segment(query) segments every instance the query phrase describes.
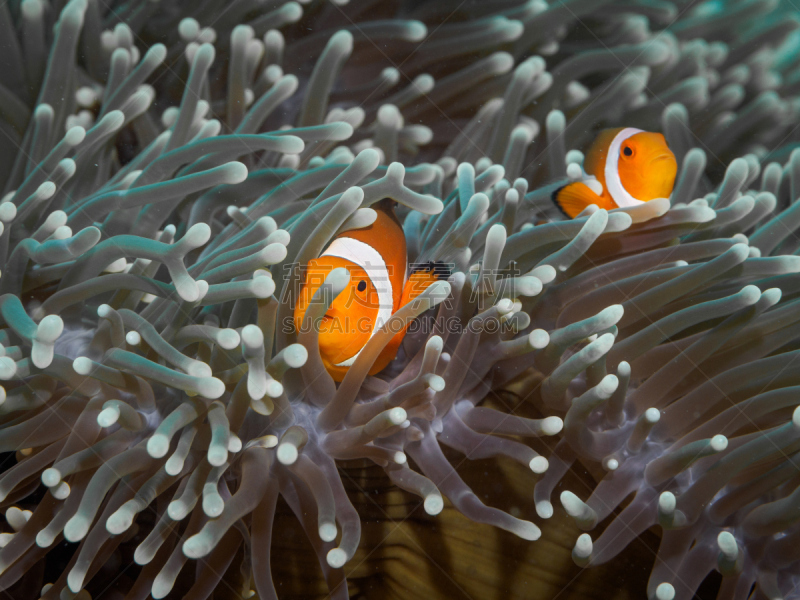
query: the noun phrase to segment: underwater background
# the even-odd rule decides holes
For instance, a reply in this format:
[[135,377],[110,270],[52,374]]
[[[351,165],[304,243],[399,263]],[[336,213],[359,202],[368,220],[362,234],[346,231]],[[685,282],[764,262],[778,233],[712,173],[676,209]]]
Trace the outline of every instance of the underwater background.
[[[0,3],[0,504],[0,597],[16,600],[248,599],[255,598],[800,599],[800,56],[800,5],[793,0],[232,0],[12,0]],[[315,330],[297,333],[291,321],[305,265],[341,233],[371,225],[375,203],[394,199],[412,264],[446,263],[450,272],[385,324],[410,327],[394,362],[376,375],[367,372],[392,335],[384,328],[370,339],[340,384],[325,371]],[[569,183],[597,183],[584,167],[590,145],[603,129],[628,127],[662,133],[679,167],[670,197],[608,210],[591,206],[570,220],[552,198]],[[350,277],[339,269],[330,274],[312,312],[317,323]]]

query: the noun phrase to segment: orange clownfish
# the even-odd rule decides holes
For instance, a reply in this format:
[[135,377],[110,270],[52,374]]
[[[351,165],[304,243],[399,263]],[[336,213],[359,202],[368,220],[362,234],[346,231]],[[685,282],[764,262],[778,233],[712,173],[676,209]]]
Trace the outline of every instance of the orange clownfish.
[[616,128],[602,131],[586,154],[584,165],[586,173],[595,177],[602,186],[602,194],[598,195],[590,186],[582,182],[572,183],[556,191],[553,199],[560,209],[573,219],[588,206],[594,204],[601,208],[609,210],[614,208],[634,206],[657,198],[670,197],[677,171],[677,162],[663,135],[632,128]]
[[[418,296],[441,276],[445,274],[440,266],[428,265],[422,270],[416,270],[407,278],[407,260],[405,236],[401,225],[394,214],[394,201],[386,199],[370,207],[376,210],[377,217],[373,224],[364,228],[346,231],[337,236],[318,258],[310,261],[304,273],[300,294],[294,313],[295,326],[299,331],[304,324],[303,317],[314,294],[333,269],[345,267],[350,275],[349,284],[333,301],[319,326],[318,343],[323,363],[335,381],[341,381],[367,342],[397,310]],[[404,330],[396,334],[380,354],[368,373],[372,375],[382,370],[394,357],[405,334]]]

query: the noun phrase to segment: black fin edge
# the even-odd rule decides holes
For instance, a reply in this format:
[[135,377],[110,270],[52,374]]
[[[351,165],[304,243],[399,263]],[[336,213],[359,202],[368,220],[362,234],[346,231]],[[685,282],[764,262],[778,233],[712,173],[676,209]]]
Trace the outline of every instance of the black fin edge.
[[551,195],[551,199],[553,203],[562,215],[569,219],[573,219],[564,211],[557,199],[557,195],[570,184],[567,184],[555,190]]
[[417,272],[424,271],[432,271],[438,280],[445,280],[452,274],[454,265],[444,263],[443,261],[429,261],[425,263],[416,263],[411,266],[409,276]]

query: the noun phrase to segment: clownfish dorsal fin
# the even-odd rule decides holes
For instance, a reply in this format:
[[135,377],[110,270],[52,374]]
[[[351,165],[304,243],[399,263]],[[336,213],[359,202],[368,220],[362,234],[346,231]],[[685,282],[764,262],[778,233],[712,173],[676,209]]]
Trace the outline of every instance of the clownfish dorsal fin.
[[625,128],[612,128],[601,130],[597,135],[585,155],[584,168],[587,173],[594,176],[600,181],[604,182],[604,171],[609,148],[615,137]]
[[433,261],[423,264],[413,265],[409,276],[404,287],[400,306],[404,306],[409,302],[414,300],[436,281],[445,279],[450,276],[451,271],[450,267],[441,261]]
[[370,208],[381,211],[387,215],[402,229],[402,225],[395,214],[395,208],[398,203],[394,200],[390,198],[385,198],[372,204]]
[[588,206],[594,204],[603,209],[610,210],[618,207],[612,201],[602,196],[599,196],[585,184],[581,182],[574,182],[556,191],[553,195],[553,200],[559,209],[572,219],[578,215]]

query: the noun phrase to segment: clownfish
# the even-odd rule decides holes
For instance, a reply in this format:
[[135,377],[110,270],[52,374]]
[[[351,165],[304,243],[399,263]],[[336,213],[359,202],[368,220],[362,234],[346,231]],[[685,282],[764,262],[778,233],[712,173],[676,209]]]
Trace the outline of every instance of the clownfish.
[[602,193],[598,195],[590,186],[582,182],[571,183],[557,190],[553,196],[554,203],[569,217],[574,218],[588,206],[594,204],[606,210],[622,207],[630,207],[658,198],[668,197],[672,192],[677,171],[677,162],[663,135],[659,133],[648,132],[633,128],[619,128],[601,131],[585,157],[584,166],[586,173],[595,177],[602,187]]
[[[314,294],[333,269],[345,267],[351,276],[348,285],[333,301],[319,326],[318,341],[322,362],[335,381],[341,381],[367,342],[399,308],[413,300],[439,279],[448,274],[441,265],[429,264],[407,276],[408,271],[405,236],[401,225],[394,213],[394,202],[387,198],[370,207],[377,212],[376,220],[367,227],[346,231],[336,236],[318,258],[310,260],[304,272],[299,296],[294,313],[295,327],[299,332],[304,325],[303,318]],[[382,370],[394,358],[405,333],[405,329],[396,334],[380,354],[369,371],[371,376]]]

